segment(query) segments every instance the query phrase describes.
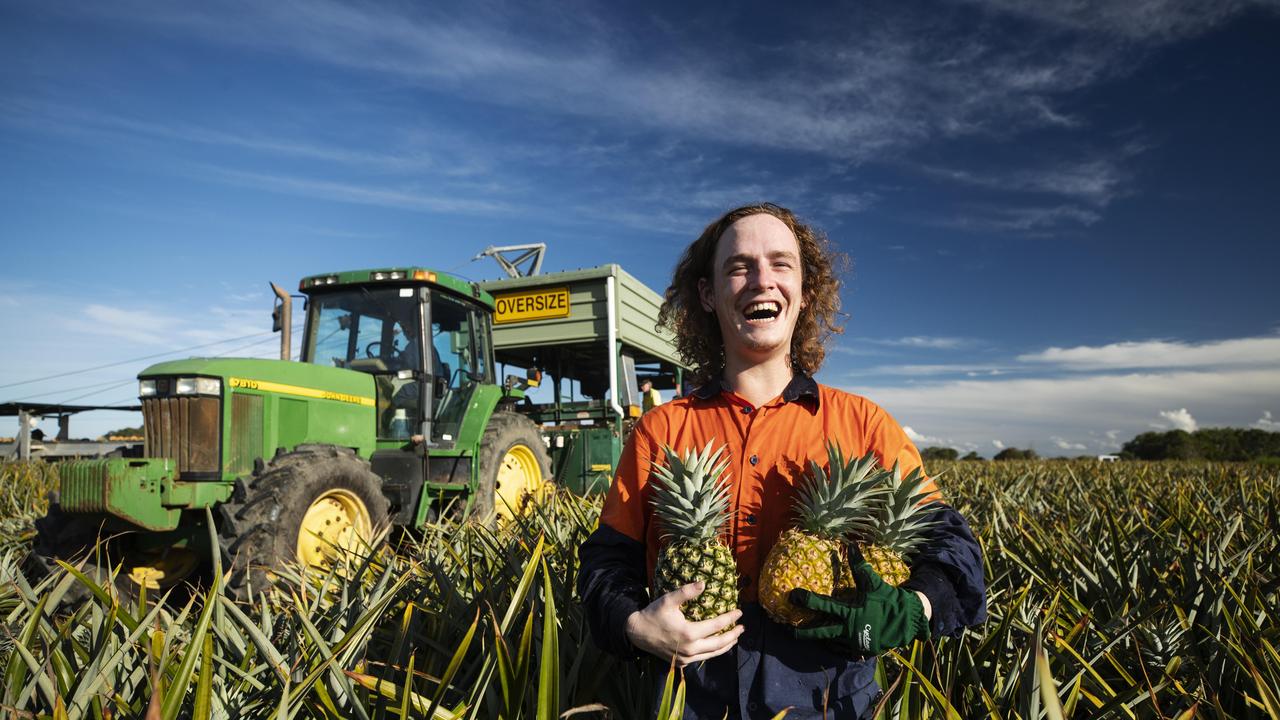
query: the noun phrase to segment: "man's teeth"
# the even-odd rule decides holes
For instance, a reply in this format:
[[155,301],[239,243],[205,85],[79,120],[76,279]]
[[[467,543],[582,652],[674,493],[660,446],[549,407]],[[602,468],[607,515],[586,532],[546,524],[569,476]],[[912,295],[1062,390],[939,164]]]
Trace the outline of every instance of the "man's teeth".
[[748,319],[757,320],[773,319],[780,314],[780,307],[778,303],[770,301],[755,302],[746,307],[744,313]]

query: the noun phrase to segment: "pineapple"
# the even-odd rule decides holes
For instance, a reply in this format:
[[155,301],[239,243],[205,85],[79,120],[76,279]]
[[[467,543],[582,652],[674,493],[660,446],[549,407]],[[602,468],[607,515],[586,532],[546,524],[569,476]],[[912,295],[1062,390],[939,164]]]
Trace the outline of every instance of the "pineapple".
[[898,586],[907,580],[910,573],[909,564],[914,554],[926,538],[925,533],[937,523],[926,520],[927,513],[936,506],[934,502],[922,502],[934,492],[933,484],[918,467],[904,478],[897,464],[891,473],[886,473],[888,496],[888,502],[879,508],[874,531],[861,549],[864,558],[889,585]]
[[879,469],[874,454],[846,462],[837,444],[828,443],[830,477],[815,461],[810,461],[810,474],[800,488],[794,508],[797,515],[797,526],[785,531],[770,551],[760,574],[759,600],[771,617],[779,622],[800,626],[818,617],[819,613],[792,605],[787,595],[795,588],[804,588],[823,595],[832,595],[853,585],[847,557],[846,536],[852,534],[869,538],[873,532],[872,521],[887,490],[884,486],[885,471]]
[[721,458],[724,447],[712,452],[713,440],[700,452],[691,449],[682,458],[669,447],[663,447],[667,463],[654,468],[653,508],[665,544],[658,553],[654,579],[658,596],[699,580],[705,583],[704,591],[695,599],[684,604],[681,609],[687,620],[696,621],[712,618],[735,609],[738,604],[738,578],[736,562],[731,549],[719,537],[729,518],[730,495],[725,471],[730,461]]

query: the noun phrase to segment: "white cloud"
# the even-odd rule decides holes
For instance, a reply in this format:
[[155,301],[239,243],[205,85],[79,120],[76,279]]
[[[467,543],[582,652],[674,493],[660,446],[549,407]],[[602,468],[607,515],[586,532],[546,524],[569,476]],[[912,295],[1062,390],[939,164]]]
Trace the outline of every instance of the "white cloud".
[[1069,348],[1051,347],[1043,351],[1021,355],[1016,358],[1022,362],[1052,365],[1071,370],[1101,370],[1141,368],[1246,367],[1274,367],[1280,355],[1280,337],[1272,336],[1223,340],[1200,343],[1158,340],[1114,343],[1102,346],[1080,346]]
[[1082,451],[1088,449],[1086,445],[1079,443],[1074,443],[1057,436],[1054,436],[1050,438],[1054,445],[1061,450],[1067,451],[1076,450]]
[[[919,168],[925,175],[972,186],[1009,191],[1055,195],[1087,203],[1096,207],[1105,207],[1121,194],[1130,177],[1121,164],[1122,160],[1145,148],[1135,145],[1129,150],[1083,160],[1064,160],[1033,169],[1011,169],[983,171],[927,165]],[[1004,222],[1033,222],[1030,215],[1003,217]],[[1073,219],[1083,221],[1093,217],[1088,211],[1078,210]],[[1042,209],[1037,222],[1047,222],[1052,211]],[[1067,211],[1056,210],[1061,217]]]
[[1271,411],[1264,411],[1261,417],[1251,425],[1256,428],[1271,431],[1280,431],[1280,421],[1273,420]]
[[1194,432],[1197,428],[1197,423],[1185,407],[1177,410],[1160,411],[1159,416],[1168,422],[1176,429],[1183,430],[1187,432]]
[[207,166],[202,169],[206,178],[237,186],[350,203],[428,212],[489,214],[512,211],[511,205],[480,198],[468,198],[445,194],[425,193],[410,189],[319,180],[311,178],[250,172]]
[[999,439],[995,439],[990,442],[997,450],[1005,449],[1006,445]]
[[867,192],[861,193],[850,193],[834,194],[829,197],[827,203],[829,211],[836,214],[849,214],[862,212],[867,210],[873,206],[880,197],[875,193]]
[[907,337],[884,339],[864,338],[860,341],[883,345],[913,348],[942,349],[954,349],[971,344],[970,340],[963,338],[939,336],[905,336]]
[[937,224],[958,229],[1017,233],[1042,234],[1068,227],[1090,226],[1102,219],[1102,215],[1095,210],[1068,204],[1049,206],[995,207],[970,208],[958,215],[940,220]]
[[1103,0],[974,0],[976,3],[1050,25],[1074,30],[1158,43],[1198,35],[1251,7],[1275,7],[1275,3],[1268,0],[1215,0],[1209,3],[1198,0],[1130,0],[1124,3]]
[[[195,7],[130,3],[79,12],[191,34],[208,42],[253,46],[503,105],[575,115],[743,145],[818,151],[847,158],[863,158],[942,137],[971,134],[1006,134],[1027,127],[1055,127],[1076,122],[1056,106],[1055,99],[1118,71],[1114,48],[1046,34],[1042,42],[1010,46],[976,34],[942,35],[928,30],[933,18],[908,10],[876,17],[876,33],[851,32],[863,19],[859,13],[848,13],[842,23],[833,16],[803,40],[770,48],[774,60],[764,69],[743,68],[729,49],[712,42],[689,43],[686,36],[638,17],[626,22],[596,16],[585,7],[554,14],[532,13],[515,4],[470,5],[464,14],[445,4],[381,5],[316,2],[301,8],[292,3],[215,2]],[[311,154],[315,147],[252,137],[246,141],[295,154]],[[641,42],[669,42],[671,49],[654,60],[651,53],[631,52]],[[649,35],[620,28],[636,23]]]
[[924,377],[945,375],[994,376],[1016,369],[1010,366],[995,366],[988,364],[885,364],[850,372],[849,377],[881,375]]
[[1280,369],[1272,368],[1226,368],[1214,371],[1182,370],[1154,373],[1074,375],[1063,378],[968,379],[886,386],[849,387],[885,407],[903,423],[929,427],[933,434],[963,442],[986,443],[993,435],[1016,447],[1051,447],[1055,438],[1091,438],[1106,427],[1107,439],[1079,440],[1094,449],[1113,449],[1115,442],[1143,433],[1162,408],[1197,408],[1195,419],[1175,411],[1165,422],[1195,422],[1197,426],[1241,426],[1260,416],[1264,408],[1280,404]]
[[944,440],[919,433],[909,426],[904,426],[903,431],[908,437],[917,447],[934,446],[943,446],[951,444]]
[[67,319],[67,323],[73,330],[114,337],[133,342],[151,345],[160,345],[165,343],[169,337],[169,333],[179,322],[178,318],[163,315],[147,310],[130,309],[97,304],[88,304],[83,311],[83,317],[73,316]]

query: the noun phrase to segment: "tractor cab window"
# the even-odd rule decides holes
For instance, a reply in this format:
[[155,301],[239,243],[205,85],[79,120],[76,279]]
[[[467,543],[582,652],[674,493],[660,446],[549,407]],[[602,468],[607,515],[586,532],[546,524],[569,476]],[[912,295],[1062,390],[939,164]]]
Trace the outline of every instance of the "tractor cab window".
[[432,365],[435,384],[433,438],[435,442],[447,445],[456,442],[459,429],[477,382],[483,379],[483,366],[477,359],[476,316],[469,304],[442,293],[433,293],[431,312],[431,337]]
[[346,289],[314,296],[311,300],[307,341],[303,355],[304,362],[354,370],[371,374],[375,378],[378,436],[384,438],[405,438],[421,420],[416,378],[404,370],[422,371],[416,328],[420,326],[419,304],[410,288],[381,287]]

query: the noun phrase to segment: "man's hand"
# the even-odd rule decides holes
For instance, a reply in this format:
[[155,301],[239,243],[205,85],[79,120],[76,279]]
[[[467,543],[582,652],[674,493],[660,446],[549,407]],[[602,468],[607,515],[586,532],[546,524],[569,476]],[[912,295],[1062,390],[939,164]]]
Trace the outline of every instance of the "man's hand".
[[852,569],[859,597],[847,602],[801,589],[794,589],[789,596],[793,604],[830,615],[829,624],[797,629],[794,635],[800,639],[820,639],[833,641],[855,654],[872,656],[906,645],[915,639],[928,639],[929,626],[920,597],[914,592],[889,585],[864,561]]
[[699,622],[689,622],[679,609],[682,604],[699,596],[704,588],[704,583],[698,582],[685,585],[658,598],[643,609],[628,616],[625,629],[628,638],[635,647],[650,653],[668,662],[674,661],[680,667],[725,653],[737,642],[744,628],[735,625],[742,615],[739,609]]

